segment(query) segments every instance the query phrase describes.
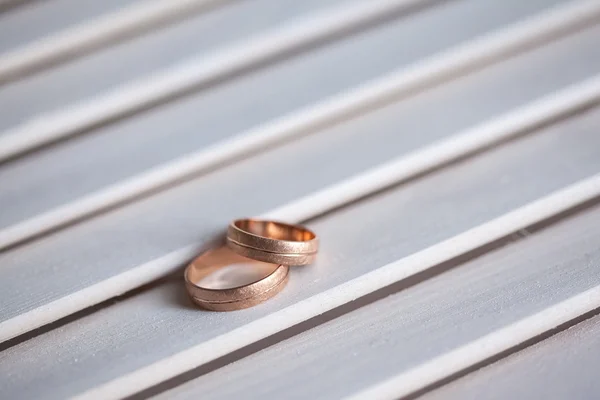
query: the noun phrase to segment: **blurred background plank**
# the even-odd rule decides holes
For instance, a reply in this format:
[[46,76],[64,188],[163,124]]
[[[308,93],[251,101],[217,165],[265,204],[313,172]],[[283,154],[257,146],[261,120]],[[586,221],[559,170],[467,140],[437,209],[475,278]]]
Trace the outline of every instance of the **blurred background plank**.
[[[470,29],[460,28],[465,17],[473,11],[472,6],[456,8],[457,3],[450,3],[444,8],[440,7],[410,19],[400,18],[385,25],[276,65],[270,66],[239,79],[120,123],[97,130],[92,134],[16,161],[0,171],[0,184],[7,188],[8,195],[2,203],[6,211],[0,218],[0,226],[7,230],[0,232],[0,248],[79,218],[127,198],[128,188],[132,186],[130,198],[142,191],[135,183],[146,178],[136,177],[152,168],[169,168],[175,176],[171,180],[181,176],[181,156],[185,160],[192,157],[209,158],[216,152],[227,153],[227,147],[234,147],[233,139],[254,128],[260,129],[270,122],[277,124],[283,116],[293,114],[350,89],[433,55],[456,43],[486,31],[496,18],[497,10],[483,8],[481,20]],[[411,36],[420,46],[396,52],[380,52],[381,48],[405,36]],[[444,35],[436,35],[434,29],[443,19],[448,28]],[[283,139],[309,133],[301,130],[292,134],[282,133],[275,135]],[[344,69],[344,73],[331,77],[330,68]],[[144,185],[146,190],[159,188],[165,182]],[[117,189],[111,187],[127,179],[134,179]],[[210,113],[197,112],[203,109],[211,109]],[[265,146],[273,141],[262,140]],[[223,157],[222,163],[233,160]],[[492,19],[488,24],[483,17]],[[241,97],[239,93],[252,93]],[[196,168],[196,174],[204,169]],[[257,150],[249,148],[246,153]],[[213,167],[217,161],[207,165]]]
[[64,0],[36,1],[23,1],[23,5],[12,12],[0,16],[0,84],[21,78],[101,48],[135,36],[204,9],[217,6],[228,0],[126,0],[122,1]]
[[[207,13],[166,30],[157,32],[106,50],[89,57],[7,87],[0,95],[0,104],[10,106],[11,113],[1,125],[0,144],[6,148],[0,154],[1,159],[17,154],[53,141],[58,140],[159,104],[199,89],[210,86],[294,52],[299,52],[353,30],[363,28],[391,13],[399,12],[416,3],[428,4],[429,0],[378,0],[366,3],[336,0],[297,2],[290,8],[275,0],[258,0],[259,2],[242,2]],[[30,96],[26,107],[20,107],[19,96],[36,91],[38,95],[33,103]],[[252,18],[245,17],[255,13],[260,17]],[[330,7],[325,7],[331,2],[340,4]]]
[[0,15],[0,54],[1,60],[8,53],[78,25],[88,23],[96,18],[117,12],[124,7],[142,3],[146,0],[109,0],[100,2],[92,0],[48,0],[44,1],[28,0],[3,0],[0,5],[11,4],[13,8]]

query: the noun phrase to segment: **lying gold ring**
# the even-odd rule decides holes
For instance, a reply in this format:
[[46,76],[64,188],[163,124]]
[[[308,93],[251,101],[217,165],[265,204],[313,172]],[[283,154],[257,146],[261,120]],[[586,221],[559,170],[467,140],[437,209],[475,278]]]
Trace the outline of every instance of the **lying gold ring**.
[[315,260],[319,244],[317,236],[311,231],[301,226],[272,221],[249,219],[240,219],[234,221],[229,225],[227,233],[227,245],[235,252],[246,257],[265,262],[287,265],[303,265],[310,264]]
[[[289,268],[285,265],[271,264],[249,259],[238,254],[225,247],[221,247],[204,253],[191,262],[186,269],[184,274],[186,288],[193,302],[205,309],[216,311],[230,311],[242,309],[254,306],[274,296],[282,290],[287,282]],[[241,266],[241,270],[256,275],[251,283],[238,286],[222,288],[215,288],[203,286],[203,281],[212,274],[229,266]]]

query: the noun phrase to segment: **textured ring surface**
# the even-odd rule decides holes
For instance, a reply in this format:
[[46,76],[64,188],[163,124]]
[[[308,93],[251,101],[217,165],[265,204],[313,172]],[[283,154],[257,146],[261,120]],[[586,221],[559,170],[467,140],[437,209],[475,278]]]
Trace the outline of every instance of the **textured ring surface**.
[[265,262],[289,265],[303,265],[311,263],[315,260],[319,245],[318,237],[310,230],[302,226],[273,221],[249,219],[240,219],[234,221],[229,225],[227,233],[227,245],[235,252],[246,257]]
[[[289,270],[288,266],[266,263],[244,257],[225,247],[221,247],[202,254],[189,264],[184,273],[186,289],[193,302],[205,309],[217,311],[232,311],[254,306],[274,296],[286,286]],[[214,288],[202,286],[203,279],[223,268],[242,264],[244,269],[251,269],[258,266],[261,271],[269,271],[266,275],[259,276],[250,283],[234,287],[220,288]]]

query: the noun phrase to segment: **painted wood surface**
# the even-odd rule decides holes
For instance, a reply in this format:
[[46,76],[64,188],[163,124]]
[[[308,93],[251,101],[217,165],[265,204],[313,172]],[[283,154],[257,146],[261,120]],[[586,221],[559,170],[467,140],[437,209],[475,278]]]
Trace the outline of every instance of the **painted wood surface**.
[[[598,377],[600,354],[600,317],[596,316],[529,348],[470,374],[466,377],[422,397],[427,400],[442,399],[504,399],[508,398],[521,399],[563,399],[567,398],[594,399],[600,389]],[[593,260],[591,252],[582,250],[581,256],[586,258],[583,262],[597,267],[598,263]]]
[[[55,392],[58,397],[75,394],[102,384],[109,384],[96,397],[113,397],[133,387],[153,384],[241,347],[323,312],[340,302],[344,303],[355,298],[359,292],[344,284],[368,279],[366,274],[397,260],[401,259],[586,177],[598,171],[600,159],[595,126],[599,110],[594,110],[582,115],[443,171],[346,208],[309,225],[321,234],[323,248],[321,256],[315,265],[293,271],[288,288],[277,297],[261,306],[240,312],[223,314],[198,311],[186,299],[179,281],[156,288],[80,319],[6,350],[2,353],[4,374],[13,378],[5,386],[7,395],[22,392],[34,397],[41,386],[33,385],[26,371],[34,371],[40,382],[55,382],[62,391]],[[170,228],[150,229],[139,225],[131,231],[154,231],[170,237],[184,226],[175,218]],[[361,221],[361,229],[348,230],[351,221]],[[380,281],[381,288],[394,282],[389,276],[387,281]],[[56,347],[61,338],[72,338]],[[113,237],[114,231],[108,230],[105,235]],[[42,373],[40,365],[46,366]]]
[[[10,194],[4,206],[7,211],[0,216],[0,248],[71,222],[149,191],[154,191],[193,174],[197,174],[260,150],[260,148],[309,133],[313,128],[294,132],[284,131],[271,134],[271,139],[260,138],[261,130],[280,123],[283,116],[293,118],[311,110],[317,114],[324,113],[329,100],[337,95],[366,82],[423,61],[418,67],[426,70],[432,66],[447,69],[452,63],[431,57],[443,50],[520,17],[527,12],[518,8],[507,16],[488,6],[480,5],[482,18],[471,26],[464,26],[464,20],[473,10],[474,4],[451,2],[444,6],[423,11],[411,19],[401,17],[378,28],[265,69],[212,90],[205,91],[157,110],[96,131],[64,145],[12,163],[0,176],[0,184],[9,188]],[[397,52],[383,52],[379,50],[398,37],[411,36],[419,45]],[[233,141],[247,136],[257,137],[254,147],[248,144],[235,146]],[[342,67],[347,72],[330,78],[329,67]],[[566,77],[570,83],[586,76],[587,71],[574,71],[575,76]],[[7,103],[26,110],[7,90]],[[429,87],[441,78],[435,75],[418,85]],[[436,29],[442,20],[449,31],[441,36]],[[416,80],[409,72],[406,77],[407,82]],[[240,92],[254,93],[254,96],[238,96]],[[212,113],[198,113],[199,109],[211,109]],[[18,91],[25,97],[32,89]],[[596,73],[595,65],[590,61],[590,69]],[[474,64],[477,60],[469,60],[467,64]],[[587,68],[587,63],[581,63],[582,68]],[[53,78],[49,82],[62,82]],[[62,190],[49,190],[56,187]]]
[[[31,296],[21,288],[4,291],[5,306],[2,311],[3,322],[29,311],[42,312],[44,317],[30,327],[35,327],[61,317],[74,310],[93,305],[94,297],[85,295],[79,305],[67,296],[144,265],[148,272],[136,272],[134,285],[144,283],[174,270],[192,254],[165,261],[160,259],[185,246],[196,243],[195,251],[203,245],[197,238],[209,243],[218,232],[208,226],[203,215],[197,215],[198,204],[195,197],[202,193],[208,193],[206,206],[215,215],[214,203],[224,214],[223,223],[233,214],[246,215],[263,213],[305,194],[313,192],[372,167],[401,156],[430,143],[514,109],[557,89],[556,84],[576,82],[590,72],[588,67],[574,68],[571,76],[566,67],[541,73],[531,67],[535,60],[541,68],[551,59],[573,47],[573,43],[589,43],[592,51],[595,28],[588,37],[587,30],[554,46],[543,48],[529,56],[518,57],[434,90],[391,104],[360,119],[354,119],[271,151],[266,159],[252,158],[225,169],[235,181],[213,174],[198,178],[179,188],[175,188],[142,204],[163,204],[165,215],[171,215],[174,202],[164,203],[163,198],[179,198],[189,204],[189,208],[177,207],[181,219],[196,214],[200,222],[187,221],[189,236],[173,235],[158,246],[148,242],[150,234],[141,236],[124,229],[109,229],[111,256],[105,260],[105,245],[94,239],[100,226],[134,226],[134,221],[147,218],[137,203],[26,245],[0,256],[8,280],[26,278],[26,271],[35,270],[37,275],[52,274],[58,268],[73,280],[38,280],[46,294],[43,298]],[[253,208],[250,195],[240,203],[231,191],[232,185],[252,185],[258,208]],[[130,283],[124,277],[120,284],[103,287],[101,301],[123,292]],[[270,194],[269,189],[275,182],[288,187],[280,193]],[[154,208],[153,220],[161,225],[173,217],[157,217],[159,212]],[[73,258],[66,261],[58,243],[62,243]],[[82,269],[90,258],[98,260],[99,266]],[[399,135],[398,132],[411,132],[419,129],[419,135]],[[79,240],[78,251],[72,251],[75,236]],[[521,78],[520,90],[515,90],[512,84]],[[305,164],[304,158],[310,159],[309,168],[299,168]],[[331,158],[332,150],[345,156]],[[289,180],[287,171],[294,171],[294,180]],[[464,101],[451,102],[459,94]],[[482,95],[494,100],[482,103]],[[54,262],[49,248],[59,257]],[[266,162],[279,168],[264,168]],[[167,232],[161,227],[156,233],[160,235]],[[582,56],[589,60],[589,53],[582,51]],[[33,285],[28,285],[28,290],[39,290]],[[160,264],[156,272],[151,271],[155,264]],[[59,186],[54,186],[57,193],[63,193]],[[138,249],[131,255],[131,245]],[[355,156],[361,150],[360,160]]]
[[[275,398],[282,396],[292,399],[326,399],[347,397],[395,375],[410,374],[411,369],[436,359],[442,355],[512,323],[526,318],[600,284],[598,269],[600,262],[600,206],[537,233],[520,239],[514,238],[516,242],[468,262],[438,276],[356,310],[180,386],[157,397],[161,399],[189,399],[201,397],[206,399]],[[441,389],[436,399],[491,398],[544,398],[540,394],[541,381],[534,385],[529,382],[532,365],[515,370],[507,366],[495,376],[467,377],[470,382],[468,391]],[[591,391],[574,391],[564,388],[549,398],[590,398]],[[555,353],[541,350],[539,354],[552,359],[554,369],[568,350]],[[597,347],[587,358],[586,366],[575,367],[570,374],[576,375],[577,370],[587,369],[598,352]],[[583,348],[598,343],[588,332],[588,342],[579,344]],[[554,382],[576,381],[559,375],[557,369]],[[540,370],[546,360],[539,360]],[[540,380],[545,372],[538,370]],[[449,387],[460,387],[459,381]]]
[[[488,2],[469,0],[337,0],[296,2],[265,0],[136,0],[99,2],[52,0],[0,6],[0,398],[193,398],[282,398],[314,398],[388,399],[419,393],[435,398],[482,398],[491,389],[498,397],[588,395],[594,390],[591,374],[577,374],[575,365],[594,365],[594,319],[544,341],[539,335],[599,308],[598,245],[600,182],[600,47],[600,4],[595,0],[547,0]],[[181,268],[194,254],[219,242],[229,219],[252,215],[308,223],[321,237],[323,249],[316,264],[293,270],[288,288],[272,300],[249,310],[230,313],[204,312],[192,306],[182,289]],[[448,379],[492,358],[502,359],[465,377]],[[511,355],[503,352],[526,341],[541,343]],[[575,329],[583,329],[581,342],[573,339]]]
[[12,2],[14,6],[11,10],[0,14],[0,56],[24,47],[36,41],[79,24],[84,24],[89,21],[100,16],[116,12],[123,7],[143,1],[139,0],[111,0],[99,2],[88,0],[81,1],[75,0],[53,0],[37,3],[21,1],[21,5],[16,4],[19,0]]

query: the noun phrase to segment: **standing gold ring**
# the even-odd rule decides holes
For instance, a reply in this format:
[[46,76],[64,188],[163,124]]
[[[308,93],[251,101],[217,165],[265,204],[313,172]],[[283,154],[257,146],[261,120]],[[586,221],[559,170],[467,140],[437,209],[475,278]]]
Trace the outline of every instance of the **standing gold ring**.
[[303,265],[310,264],[315,260],[319,244],[317,236],[311,231],[301,226],[272,221],[249,219],[240,219],[232,222],[228,228],[226,241],[229,248],[241,255],[249,258],[269,263],[288,265]]
[[[277,265],[249,259],[238,254],[225,247],[221,247],[202,254],[189,264],[184,273],[186,288],[193,302],[203,308],[215,311],[230,311],[242,309],[254,306],[274,296],[283,289],[287,281],[289,269],[287,265]],[[233,266],[240,266],[242,270],[255,275],[250,283],[231,287],[219,288],[212,287],[204,283],[205,279],[218,271]]]

